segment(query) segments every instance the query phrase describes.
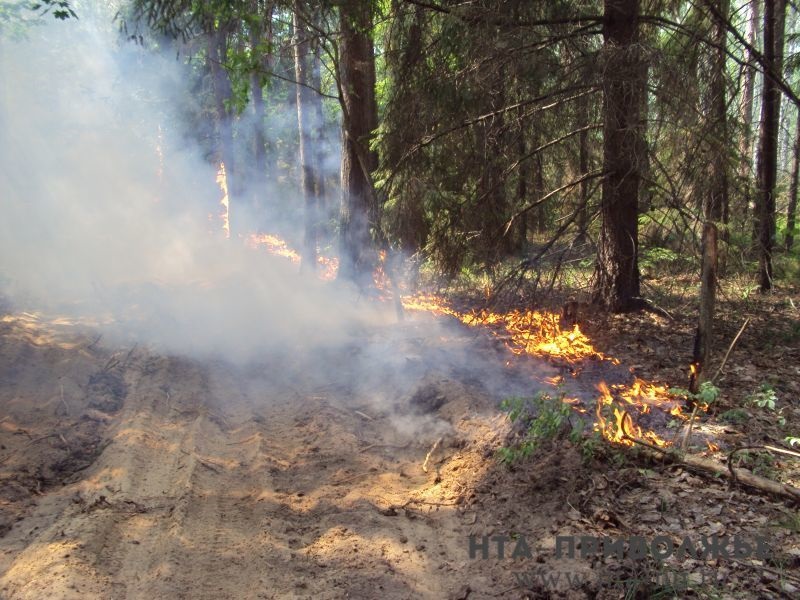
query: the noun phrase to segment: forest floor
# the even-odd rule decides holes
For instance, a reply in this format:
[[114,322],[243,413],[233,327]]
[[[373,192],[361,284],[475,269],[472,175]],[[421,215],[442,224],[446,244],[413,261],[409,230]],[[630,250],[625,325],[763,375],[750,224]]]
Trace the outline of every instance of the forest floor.
[[[791,598],[800,595],[800,517],[790,503],[676,466],[657,464],[626,449],[598,448],[588,456],[583,445],[556,440],[510,470],[494,458],[513,430],[499,404],[502,395],[537,389],[549,378],[569,372],[565,365],[531,360],[508,371],[509,354],[499,342],[456,323],[432,336],[427,317],[368,333],[364,343],[303,358],[273,356],[248,367],[160,355],[144,347],[109,348],[89,326],[17,312],[0,317],[0,599],[86,598],[632,598],[636,597]],[[795,289],[770,296],[723,299],[720,308],[720,346],[723,351],[746,317],[752,318],[718,382],[722,396],[702,425],[714,428],[719,461],[736,445],[778,444],[788,435],[800,436],[800,312],[789,298],[799,298]],[[585,315],[582,323],[598,348],[649,380],[684,386],[692,339],[694,310],[677,294],[668,307],[676,321],[648,314],[619,316]],[[697,546],[713,535],[768,540],[768,556],[644,559],[556,554],[557,538],[672,538],[677,547],[686,536]],[[753,452],[748,467],[798,485],[797,459]],[[771,384],[778,399],[774,410],[747,404],[762,384]],[[591,404],[596,380],[575,378],[572,391]],[[367,371],[353,368],[372,348],[387,350]],[[478,546],[490,535],[487,556],[470,556],[470,535]],[[501,559],[494,536],[510,535]],[[508,556],[522,542],[529,546],[530,555]],[[490,383],[499,373],[508,378],[503,389]]]

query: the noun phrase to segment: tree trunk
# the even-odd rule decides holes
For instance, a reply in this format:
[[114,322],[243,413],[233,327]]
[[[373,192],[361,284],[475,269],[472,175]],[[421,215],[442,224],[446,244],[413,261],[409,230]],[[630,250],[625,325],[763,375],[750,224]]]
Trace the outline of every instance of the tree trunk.
[[308,67],[308,60],[310,47],[307,30],[300,13],[302,6],[299,0],[296,0],[293,18],[293,39],[295,70],[297,115],[299,136],[298,151],[305,210],[304,250],[301,269],[313,271],[316,267],[317,245],[316,224],[318,217],[318,206],[313,165],[312,130],[312,93],[309,88]]
[[[578,234],[576,240],[577,245],[586,243],[586,231],[588,227],[588,219],[589,181],[585,180],[580,183],[579,190],[579,210],[577,220]],[[582,176],[588,172],[589,168],[589,150],[588,146],[589,136],[589,130],[582,130],[579,135],[578,175]],[[579,127],[586,127],[590,124],[589,107],[589,95],[583,95],[577,100],[578,120]]]
[[703,209],[705,222],[703,232],[703,248],[701,274],[700,307],[693,354],[691,379],[689,385],[691,391],[696,393],[699,385],[703,380],[713,342],[713,324],[716,294],[716,286],[719,263],[717,224],[724,218],[728,197],[728,173],[727,162],[719,157],[725,156],[725,145],[727,141],[727,109],[725,93],[726,59],[726,21],[728,13],[728,0],[721,0],[718,7],[720,18],[712,17],[711,29],[714,46],[711,50],[709,78],[703,109],[708,124],[706,135],[708,142],[705,155],[708,162],[708,177],[710,184],[705,195]]
[[270,46],[272,35],[271,18],[273,8],[271,4],[267,6],[262,15],[259,6],[261,1],[253,0],[253,13],[257,19],[264,19],[251,24],[250,31],[250,43],[255,63],[261,69],[255,69],[251,72],[250,79],[252,98],[251,108],[254,121],[253,140],[253,170],[251,179],[252,191],[252,203],[255,208],[259,208],[266,192],[266,188],[270,173],[269,154],[267,150],[267,139],[264,127],[264,121],[266,114],[266,108],[263,96],[264,74],[258,71],[263,69],[270,70],[269,58],[262,54],[265,40]]
[[325,163],[325,124],[321,92],[322,88],[321,67],[321,41],[317,41],[312,50],[312,62],[310,82],[311,86],[320,93],[311,92],[311,107],[313,138],[313,158],[312,162],[315,182],[315,191],[317,199],[317,209],[319,214],[317,236],[327,238],[328,234],[326,225],[327,205],[324,167]]
[[341,35],[339,65],[343,115],[341,170],[342,201],[340,219],[340,276],[365,283],[372,270],[373,256],[370,227],[376,223],[378,209],[372,184],[371,175],[377,165],[377,157],[370,149],[371,134],[377,126],[377,109],[375,95],[375,65],[372,37],[372,3],[368,0],[344,0],[340,8],[340,21]]
[[[742,97],[741,118],[743,125],[743,129],[739,144],[739,176],[745,184],[745,198],[749,197],[751,174],[752,176],[752,146],[753,136],[752,128],[756,67],[748,64],[744,69],[744,79],[742,87]],[[757,41],[757,35],[760,19],[760,0],[751,0],[751,14],[748,26],[748,43],[755,48]],[[754,56],[748,56],[750,63],[754,61]]]
[[[231,214],[238,205],[239,188],[238,181],[238,166],[235,160],[232,116],[225,105],[232,97],[231,84],[223,65],[226,47],[226,34],[218,28],[208,34],[207,49],[213,89],[220,160],[224,165],[227,183],[229,208]],[[232,221],[229,221],[229,234],[233,230]]]
[[[518,168],[516,192],[516,206],[520,209],[526,206],[528,202],[528,187],[530,175],[530,161],[525,159],[528,152],[527,133],[523,127],[523,108],[519,107],[517,111],[519,123],[518,130],[518,152],[521,162]],[[528,231],[527,212],[518,219],[513,229],[514,242],[513,251],[518,252],[524,250],[527,242]]]
[[793,247],[796,223],[797,202],[798,188],[798,179],[800,176],[800,109],[798,109],[794,147],[794,154],[787,210],[787,221],[785,239],[785,247],[787,252],[791,251]]
[[764,56],[766,65],[762,98],[760,145],[757,168],[758,183],[756,208],[758,229],[759,279],[760,291],[765,292],[771,289],[773,276],[772,255],[775,239],[775,190],[777,175],[777,158],[781,95],[774,77],[782,74],[783,32],[785,16],[785,0],[765,1],[764,22]]
[[640,170],[638,152],[642,146],[640,131],[639,112],[643,90],[642,70],[639,64],[638,39],[639,0],[605,0],[604,22],[603,26],[605,62],[603,66],[604,107],[604,172],[601,205],[602,223],[599,241],[593,295],[594,301],[613,311],[626,311],[641,307],[638,259],[638,197],[640,181]]
[[693,393],[697,392],[700,384],[703,380],[711,350],[715,301],[717,262],[717,251],[718,245],[716,224],[712,221],[707,221],[704,226],[703,235],[703,253],[701,275],[700,304],[698,324],[696,331],[689,386],[689,390]]

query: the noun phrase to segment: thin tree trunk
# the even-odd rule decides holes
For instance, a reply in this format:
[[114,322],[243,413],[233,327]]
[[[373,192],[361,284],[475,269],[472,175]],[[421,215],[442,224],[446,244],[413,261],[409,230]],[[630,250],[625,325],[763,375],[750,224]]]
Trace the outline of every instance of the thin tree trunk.
[[[492,265],[510,254],[513,246],[511,235],[507,232],[505,236],[498,236],[498,232],[504,231],[504,225],[508,219],[508,207],[502,161],[505,132],[505,115],[501,113],[496,115],[486,123],[480,125],[483,135],[484,169],[478,196],[485,196],[485,200],[481,207],[483,220],[481,229],[484,233],[486,242],[483,250],[488,262]],[[506,105],[505,82],[505,68],[499,66],[494,90],[489,99],[489,110],[495,111]]]
[[604,105],[604,176],[601,203],[602,222],[598,248],[593,295],[594,301],[614,311],[626,311],[641,307],[638,259],[638,199],[640,180],[640,167],[638,153],[642,146],[640,131],[639,113],[643,91],[642,70],[639,64],[638,41],[639,0],[605,0],[603,25],[605,62],[603,66]]
[[[586,240],[586,230],[588,226],[588,200],[589,180],[581,182],[579,188],[579,210],[577,219],[578,235],[575,242],[582,245]],[[589,172],[589,150],[588,146],[589,134],[589,130],[582,130],[579,135],[579,141],[578,174],[582,175]],[[577,100],[578,120],[579,126],[584,127],[589,126],[589,95],[583,95]]]
[[258,208],[262,203],[270,173],[269,156],[267,149],[267,139],[264,127],[264,121],[266,114],[266,107],[263,96],[263,75],[260,71],[264,69],[269,70],[269,56],[262,55],[263,47],[271,45],[272,29],[271,25],[272,7],[271,3],[266,6],[262,13],[260,0],[253,0],[253,13],[257,19],[262,19],[251,24],[250,31],[250,46],[255,60],[260,69],[253,69],[250,76],[252,99],[251,109],[254,122],[253,133],[253,150],[252,197],[253,206]]
[[[216,29],[208,34],[207,50],[213,88],[220,159],[224,164],[227,182],[228,196],[230,215],[238,205],[238,166],[235,160],[232,118],[226,106],[232,95],[231,84],[222,62],[224,58],[226,45],[225,39],[226,35],[222,30]],[[232,233],[233,223],[229,220],[229,232]]]
[[375,66],[373,44],[371,36],[372,20],[372,6],[370,0],[345,0],[340,7],[341,40],[340,45],[340,78],[343,114],[341,172],[342,201],[340,219],[340,275],[364,284],[372,269],[371,249],[373,245],[370,226],[376,224],[378,209],[372,187],[371,175],[377,165],[377,157],[370,149],[371,134],[377,126],[377,109],[375,95]]
[[[530,175],[530,160],[522,160],[518,170],[516,196],[517,207],[521,208],[527,205],[528,187]],[[527,239],[527,213],[518,220],[519,222],[514,228],[514,245],[513,250],[518,252],[524,249]],[[518,144],[518,154],[521,159],[528,154],[527,136],[522,124],[523,107],[519,107],[517,111],[519,121]]]
[[[325,163],[325,124],[322,98],[321,94],[312,92],[311,97],[312,131],[313,139],[313,158],[312,162],[314,175],[314,181],[319,215],[317,236],[328,238],[325,224],[327,220],[322,216],[327,215],[327,205],[324,167]],[[321,41],[317,41],[312,50],[312,62],[310,82],[312,87],[316,90],[322,91],[321,64]]]
[[798,109],[794,147],[794,155],[789,194],[787,212],[787,221],[785,239],[785,247],[787,252],[791,251],[794,243],[795,230],[796,226],[797,199],[798,193],[798,180],[800,176],[800,109]]
[[758,199],[756,208],[758,225],[759,283],[761,292],[765,292],[771,289],[773,276],[772,253],[775,242],[775,190],[777,175],[777,157],[780,115],[781,94],[772,74],[779,76],[782,72],[783,36],[783,29],[785,17],[785,0],[765,1],[764,22],[764,57],[769,73],[765,73],[762,100],[762,113],[759,158],[757,167],[758,177]]
[[710,185],[704,200],[704,219],[699,318],[696,332],[692,364],[692,371],[689,387],[692,392],[696,392],[704,377],[713,344],[713,328],[716,294],[716,286],[719,263],[717,223],[723,220],[728,197],[728,173],[727,162],[719,157],[724,156],[727,139],[727,109],[725,93],[726,35],[725,21],[728,14],[728,0],[721,0],[719,4],[719,18],[712,17],[711,29],[715,47],[711,49],[709,83],[703,108],[709,122],[707,137],[709,144],[706,155],[708,161]]
[[296,0],[293,18],[293,39],[295,70],[297,115],[299,136],[298,151],[301,174],[301,185],[303,190],[305,213],[304,250],[301,268],[313,271],[316,267],[317,243],[316,226],[318,211],[314,171],[312,164],[313,157],[311,129],[312,93],[308,86],[308,61],[310,46],[308,39],[308,33],[299,13],[302,8],[300,1]]
[[[750,183],[752,172],[752,151],[753,133],[752,129],[756,67],[748,64],[744,69],[744,79],[742,87],[742,95],[741,118],[743,125],[742,134],[739,143],[739,176],[745,184],[745,198],[749,197]],[[750,10],[751,14],[748,24],[748,31],[747,38],[750,45],[755,47],[757,40],[757,34],[760,21],[760,0],[751,0]],[[748,56],[749,61],[753,62],[753,56]]]

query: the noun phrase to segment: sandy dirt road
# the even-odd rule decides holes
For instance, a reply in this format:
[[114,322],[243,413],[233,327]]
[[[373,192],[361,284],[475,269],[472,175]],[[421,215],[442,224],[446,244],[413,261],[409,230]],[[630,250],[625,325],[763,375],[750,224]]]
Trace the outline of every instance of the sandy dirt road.
[[0,594],[7,599],[74,598],[439,598],[488,597],[514,584],[511,574],[469,561],[466,536],[485,529],[492,516],[469,510],[504,424],[493,399],[475,377],[452,378],[459,365],[432,366],[444,352],[408,332],[393,351],[391,360],[367,376],[347,370],[358,360],[359,348],[348,348],[320,357],[330,375],[310,376],[314,361],[300,365],[283,356],[248,368],[155,355],[141,348],[106,349],[91,335],[18,314],[2,322],[2,491],[4,535],[0,540]]

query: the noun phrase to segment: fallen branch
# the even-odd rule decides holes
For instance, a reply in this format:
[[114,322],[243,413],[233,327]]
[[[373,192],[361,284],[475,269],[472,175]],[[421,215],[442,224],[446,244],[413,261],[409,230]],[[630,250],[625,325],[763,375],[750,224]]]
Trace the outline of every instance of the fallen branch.
[[428,463],[432,455],[438,447],[443,438],[439,437],[433,445],[431,449],[427,454],[424,461],[422,466],[423,472],[428,473]]
[[65,412],[65,416],[70,416],[70,412],[69,407],[66,402],[64,396],[64,391],[63,384],[60,384],[60,401],[61,403],[64,407]]
[[623,430],[623,436],[642,447],[644,452],[652,458],[656,458],[682,464],[705,474],[717,475],[725,477],[733,482],[740,483],[763,492],[791,499],[800,503],[800,489],[763,477],[756,475],[745,469],[734,467],[730,464],[726,465],[713,460],[675,450],[661,448],[632,436]]
[[695,402],[693,410],[690,416],[688,425],[685,432],[681,445],[681,449],[685,451],[688,446],[689,441],[693,428],[695,418],[700,405]]
[[713,383],[721,373],[734,347],[750,320],[749,316],[745,321],[732,341],[717,371],[711,381]]
[[364,476],[367,476],[371,473],[367,472],[361,472],[350,477],[344,478],[344,479],[332,482],[332,485],[341,485],[355,480]]
[[358,410],[354,410],[354,413],[359,416],[360,416],[366,420],[370,421],[374,421],[374,418],[367,414],[363,412]]
[[404,449],[408,447],[411,443],[410,441],[402,445],[388,444],[377,444],[379,443],[370,444],[359,450],[359,453],[363,453],[371,449],[376,448],[383,448]]

